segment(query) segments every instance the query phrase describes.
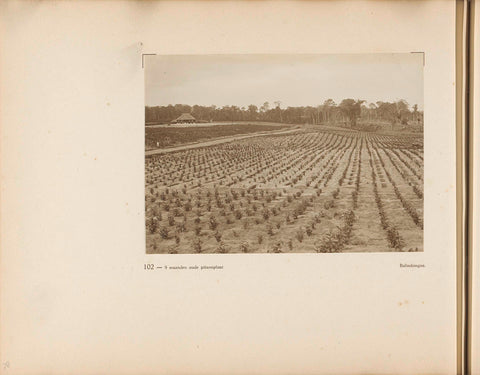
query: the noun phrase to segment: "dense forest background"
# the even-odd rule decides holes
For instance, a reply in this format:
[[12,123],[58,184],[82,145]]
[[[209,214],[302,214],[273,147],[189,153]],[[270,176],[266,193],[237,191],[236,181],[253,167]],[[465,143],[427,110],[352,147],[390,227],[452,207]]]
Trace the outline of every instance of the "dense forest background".
[[147,124],[155,124],[168,123],[174,120],[184,113],[190,113],[199,122],[253,121],[288,123],[295,124],[304,124],[341,123],[352,126],[356,126],[358,122],[423,125],[423,111],[419,111],[417,103],[411,106],[404,99],[393,102],[385,102],[367,103],[363,100],[345,99],[338,104],[329,98],[321,105],[316,106],[294,107],[281,108],[281,102],[277,101],[272,104],[265,102],[260,108],[252,104],[247,107],[229,106],[218,107],[214,106],[185,105],[179,104],[164,106],[145,107],[145,120]]

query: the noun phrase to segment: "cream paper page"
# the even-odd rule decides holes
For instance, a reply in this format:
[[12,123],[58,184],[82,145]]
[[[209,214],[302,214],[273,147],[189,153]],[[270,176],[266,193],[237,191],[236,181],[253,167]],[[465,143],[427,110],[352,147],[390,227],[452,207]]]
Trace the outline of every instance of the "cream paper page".
[[[250,2],[202,2],[2,1],[1,6],[1,174],[1,370],[3,374],[194,373],[214,374],[239,373],[388,373],[444,374],[456,372],[455,219],[455,136],[454,1]],[[420,52],[425,52],[424,85],[425,126],[424,251],[416,253],[151,255],[145,255],[144,186],[144,73],[141,54],[255,54]],[[222,269],[191,272],[143,269],[147,263],[157,267],[180,265],[220,265]],[[399,267],[406,263],[425,265],[420,268]]]

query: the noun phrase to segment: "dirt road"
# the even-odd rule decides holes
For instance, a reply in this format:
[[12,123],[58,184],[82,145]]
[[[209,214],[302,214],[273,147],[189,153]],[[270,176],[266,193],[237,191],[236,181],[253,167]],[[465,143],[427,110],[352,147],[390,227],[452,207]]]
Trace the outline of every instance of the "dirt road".
[[235,141],[248,138],[263,136],[285,134],[292,133],[302,130],[299,128],[292,129],[277,131],[273,131],[253,133],[248,134],[244,135],[238,135],[219,138],[214,139],[202,142],[199,142],[176,146],[167,148],[150,150],[145,151],[145,155],[146,157],[154,155],[168,153],[209,146]]

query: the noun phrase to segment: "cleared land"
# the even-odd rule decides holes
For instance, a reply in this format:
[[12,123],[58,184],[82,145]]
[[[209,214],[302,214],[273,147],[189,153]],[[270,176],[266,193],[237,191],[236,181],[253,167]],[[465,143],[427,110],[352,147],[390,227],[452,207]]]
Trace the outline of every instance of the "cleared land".
[[146,157],[146,211],[147,253],[332,252],[399,251],[423,251],[423,134],[384,134],[343,129],[317,129],[300,132],[249,138],[205,147]]
[[192,126],[185,125],[181,126],[162,126],[158,127],[154,126],[145,128],[145,137],[147,150],[151,149],[169,147],[181,144],[204,141],[215,138],[245,134],[278,130],[292,127],[291,125],[279,124],[266,125],[262,124],[236,123],[235,124],[209,125],[202,126],[198,125]]

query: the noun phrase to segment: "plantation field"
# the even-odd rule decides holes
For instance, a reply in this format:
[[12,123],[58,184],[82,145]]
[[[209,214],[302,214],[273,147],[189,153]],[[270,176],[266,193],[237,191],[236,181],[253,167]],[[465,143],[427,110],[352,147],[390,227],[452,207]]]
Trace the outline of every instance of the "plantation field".
[[305,130],[301,132],[248,138],[232,142],[147,157],[145,168],[146,231],[147,253],[221,253],[356,252],[423,251],[423,136],[414,134],[384,134],[343,129]]
[[281,124],[273,124],[235,123],[233,124],[224,124],[212,125],[208,124],[202,125],[197,124],[193,125],[184,124],[168,126],[154,126],[145,128],[145,140],[147,149],[160,148],[195,142],[199,142],[215,138],[260,132],[275,131],[291,127],[291,125]]

